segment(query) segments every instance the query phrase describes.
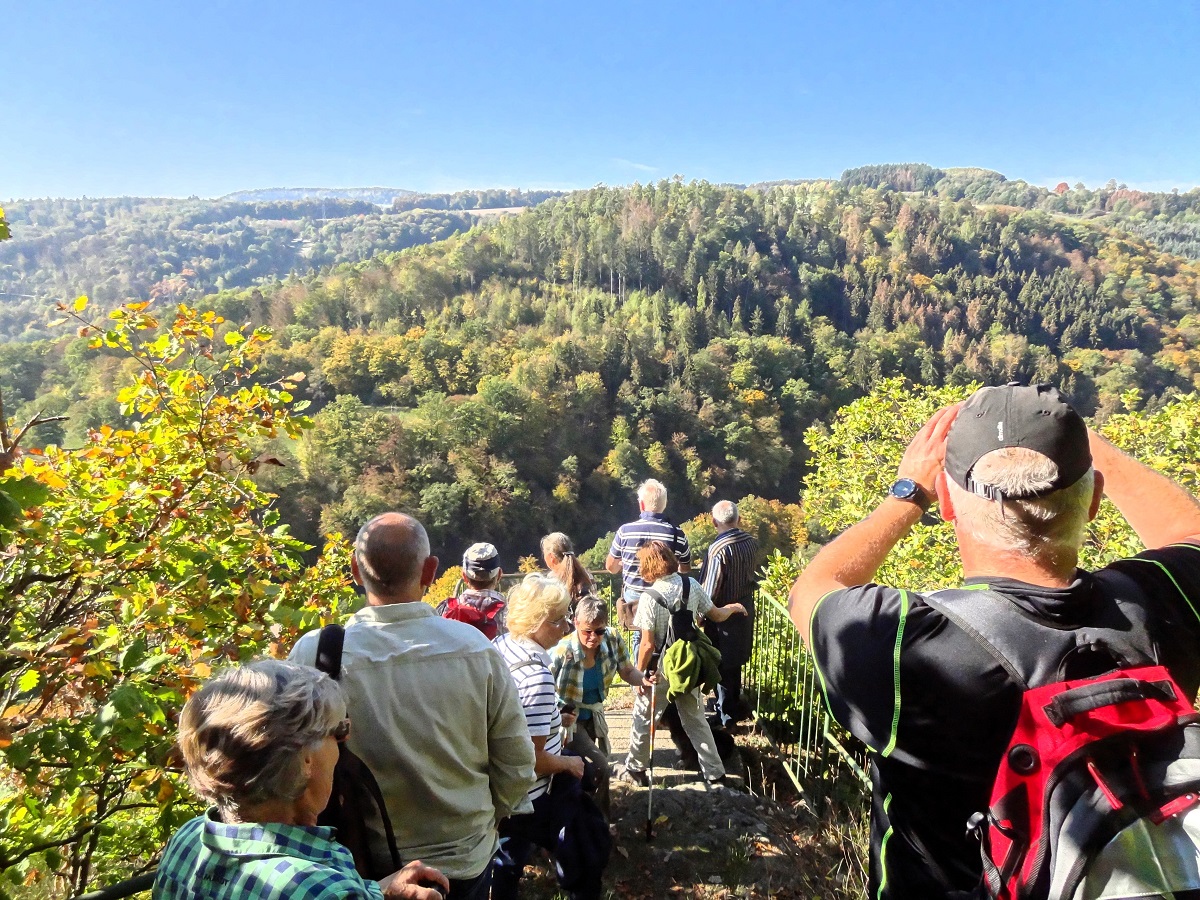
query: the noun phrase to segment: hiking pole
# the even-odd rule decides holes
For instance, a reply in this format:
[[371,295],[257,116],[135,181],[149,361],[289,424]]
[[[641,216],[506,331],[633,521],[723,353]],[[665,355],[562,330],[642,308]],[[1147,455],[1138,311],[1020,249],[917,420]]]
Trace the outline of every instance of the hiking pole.
[[646,843],[652,842],[653,837],[653,816],[652,811],[654,783],[654,749],[657,719],[656,706],[656,679],[650,684],[650,701],[649,762],[647,771],[648,780],[647,816],[645,829]]

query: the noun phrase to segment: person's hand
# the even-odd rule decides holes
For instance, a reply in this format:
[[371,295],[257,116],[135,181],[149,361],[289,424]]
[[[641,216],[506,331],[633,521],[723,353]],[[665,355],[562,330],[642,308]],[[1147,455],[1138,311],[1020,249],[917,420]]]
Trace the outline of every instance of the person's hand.
[[962,404],[954,404],[939,409],[920,430],[907,447],[897,472],[897,478],[911,478],[925,493],[929,500],[935,499],[935,487],[937,475],[943,470],[948,432]]
[[[380,887],[386,900],[441,900],[449,891],[449,882],[444,873],[417,860],[406,865],[402,869],[379,881]],[[422,886],[422,882],[428,884],[439,885],[441,889],[431,886]]]
[[561,721],[563,729],[568,729],[574,725],[579,715],[575,712],[568,712],[564,710],[561,713]]
[[581,780],[585,772],[585,761],[582,757],[576,756],[564,756],[560,758],[566,763],[565,772]]
[[742,603],[732,603],[734,604],[729,604],[725,607],[731,610],[731,614],[737,614],[748,615],[748,612]]

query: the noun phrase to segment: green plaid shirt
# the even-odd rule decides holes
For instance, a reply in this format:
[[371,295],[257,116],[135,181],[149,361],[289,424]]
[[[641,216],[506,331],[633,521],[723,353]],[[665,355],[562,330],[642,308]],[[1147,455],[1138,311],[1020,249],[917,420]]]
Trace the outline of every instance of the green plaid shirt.
[[[550,651],[551,661],[550,668],[555,678],[557,694],[562,701],[579,705],[583,702],[584,652],[576,632],[567,637]],[[597,649],[597,663],[602,669],[603,695],[607,692],[622,666],[631,663],[624,641],[614,629],[609,629]]]
[[350,852],[333,840],[333,828],[297,826],[274,823],[226,824],[220,822],[214,809],[185,823],[170,840],[159,866],[153,890],[154,900],[342,900],[382,900],[383,894],[376,881],[364,881],[356,872]]

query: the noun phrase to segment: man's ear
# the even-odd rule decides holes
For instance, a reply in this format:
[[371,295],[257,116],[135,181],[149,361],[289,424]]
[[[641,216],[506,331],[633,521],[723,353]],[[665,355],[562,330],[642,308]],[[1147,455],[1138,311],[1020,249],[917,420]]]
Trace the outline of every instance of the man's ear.
[[420,582],[421,588],[427,588],[432,584],[435,579],[438,566],[440,560],[435,556],[429,556],[425,561],[422,567]]
[[351,569],[352,577],[355,583],[360,586],[364,586],[362,575],[358,561],[357,554],[353,552],[351,559]]
[[956,516],[950,491],[948,487],[947,476],[944,470],[938,473],[935,482],[935,489],[941,517],[944,521],[954,522]]
[[1094,473],[1094,484],[1092,501],[1089,507],[1088,521],[1094,520],[1098,514],[1104,491],[1104,478],[1101,472],[1097,470]]

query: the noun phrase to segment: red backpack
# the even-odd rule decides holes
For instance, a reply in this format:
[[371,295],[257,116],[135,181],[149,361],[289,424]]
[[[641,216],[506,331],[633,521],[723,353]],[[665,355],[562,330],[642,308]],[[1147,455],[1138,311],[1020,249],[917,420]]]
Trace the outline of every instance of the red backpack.
[[449,597],[439,607],[443,618],[467,623],[478,629],[490,640],[498,636],[499,630],[498,618],[505,605],[504,599],[497,599],[480,608],[462,600],[458,597]]
[[976,896],[1005,900],[1130,900],[1134,898],[1200,898],[1200,719],[1191,702],[1164,667],[1155,664],[1143,606],[1113,599],[1099,605],[1094,624],[1072,630],[1052,627],[1020,613],[1004,595],[984,590],[940,591],[926,601],[961,628],[1000,663],[1024,693],[1017,723],[996,775],[988,810],[974,815],[967,826],[982,842],[983,881]]

